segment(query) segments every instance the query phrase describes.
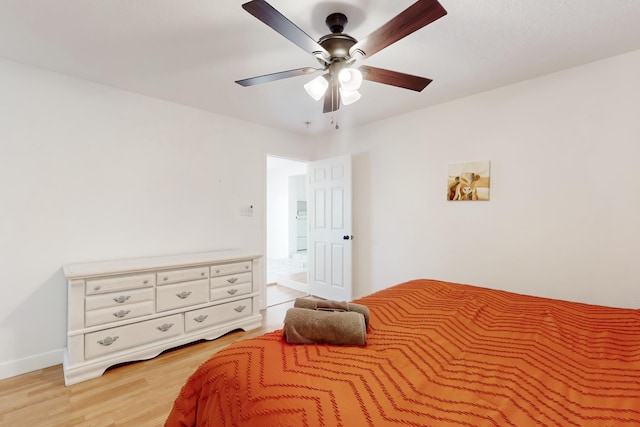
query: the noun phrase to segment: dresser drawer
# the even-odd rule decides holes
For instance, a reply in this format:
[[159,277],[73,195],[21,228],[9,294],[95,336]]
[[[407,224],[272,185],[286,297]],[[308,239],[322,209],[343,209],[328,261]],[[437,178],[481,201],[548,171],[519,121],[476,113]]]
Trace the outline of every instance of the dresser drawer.
[[210,299],[213,301],[232,297],[250,293],[252,292],[252,282],[244,283],[239,285],[235,285],[223,287],[211,288],[210,295]]
[[96,310],[87,311],[85,314],[85,327],[93,326],[102,324],[111,323],[116,321],[138,317],[154,313],[154,305],[153,301],[138,302],[140,303],[126,304],[121,306],[115,307],[104,308]]
[[224,287],[232,285],[239,285],[243,283],[250,283],[252,280],[252,272],[243,273],[231,275],[220,277],[211,278],[211,288]]
[[192,281],[209,277],[209,267],[199,267],[197,268],[193,268],[174,270],[166,271],[161,273],[157,273],[157,284],[160,285],[175,283],[180,282]]
[[151,287],[155,285],[155,274],[151,273],[149,274],[127,275],[126,276],[112,277],[96,279],[86,279],[86,294],[89,295],[113,292],[117,291]]
[[85,360],[121,350],[164,339],[181,334],[184,326],[181,313],[174,315],[142,322],[91,333],[85,335]]
[[152,287],[148,288],[131,290],[126,290],[118,293],[102,294],[87,296],[85,300],[85,308],[87,311],[110,307],[116,307],[144,301],[153,301],[154,297],[154,291]]
[[223,264],[211,266],[211,277],[215,277],[246,272],[250,272],[252,268],[252,262],[239,262],[237,263]]
[[156,311],[160,312],[177,308],[208,302],[209,300],[209,279],[195,281],[156,287]]
[[188,332],[198,329],[224,323],[236,319],[252,315],[252,299],[248,298],[241,300],[222,304],[188,312],[185,313],[185,331]]

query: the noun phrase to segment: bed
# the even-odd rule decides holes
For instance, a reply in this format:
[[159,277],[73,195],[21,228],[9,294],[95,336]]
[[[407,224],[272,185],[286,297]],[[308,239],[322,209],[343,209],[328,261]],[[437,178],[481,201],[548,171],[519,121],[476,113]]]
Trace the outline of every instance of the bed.
[[640,310],[606,307],[529,296],[467,285],[428,280],[416,280],[394,286],[355,301],[370,308],[370,318],[366,346],[296,345],[286,344],[280,330],[236,343],[219,352],[201,365],[185,383],[167,419],[166,426],[346,426],[599,426],[640,426]]

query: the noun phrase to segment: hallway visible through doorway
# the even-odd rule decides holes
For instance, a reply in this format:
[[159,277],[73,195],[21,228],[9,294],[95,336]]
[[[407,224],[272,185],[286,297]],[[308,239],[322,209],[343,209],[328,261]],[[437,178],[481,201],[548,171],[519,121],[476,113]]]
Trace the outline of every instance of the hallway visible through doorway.
[[[307,176],[307,163],[299,161],[267,156],[267,249],[266,264],[267,306],[273,306],[272,299],[276,301],[286,298],[287,290],[282,287],[301,293],[300,297],[308,294],[307,277],[307,196],[306,192]],[[275,283],[279,287],[272,287]]]
[[277,283],[286,286],[291,282],[295,282],[288,286],[294,288],[305,291],[307,283],[307,256],[306,251],[300,251],[293,254],[291,257],[282,259],[267,259],[267,285]]

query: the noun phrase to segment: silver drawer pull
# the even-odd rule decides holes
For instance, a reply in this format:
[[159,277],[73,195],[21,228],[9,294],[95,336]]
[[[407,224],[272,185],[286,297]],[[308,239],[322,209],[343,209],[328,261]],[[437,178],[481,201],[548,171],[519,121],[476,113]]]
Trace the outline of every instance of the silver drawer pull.
[[117,303],[123,303],[130,299],[130,296],[127,296],[123,295],[116,298],[113,298],[113,300]]
[[101,286],[97,285],[99,286],[95,286],[94,289],[94,291],[97,291],[101,289]]
[[164,323],[163,325],[156,327],[156,329],[162,332],[165,332],[169,330],[174,324],[172,323]]
[[175,295],[181,299],[185,299],[193,292],[189,291],[184,291]]
[[168,277],[164,277],[163,280],[163,281],[167,281],[168,279]]
[[232,277],[232,278],[227,279],[228,282],[233,284],[234,283],[238,280],[236,277]]
[[113,315],[118,318],[122,318],[126,316],[130,313],[130,310],[121,310],[117,312],[114,312]]
[[145,280],[144,279],[143,284],[148,284],[149,282],[149,280]]
[[201,323],[205,321],[208,317],[208,315],[199,315],[199,316],[194,318],[193,320],[199,323]]
[[203,272],[201,272],[201,277],[205,276],[205,273]]
[[215,272],[216,274],[220,273],[220,269],[216,269]]
[[231,289],[227,291],[230,295],[235,295],[233,294],[237,293],[238,289],[234,289],[236,288],[232,289]]
[[241,306],[235,307],[234,310],[239,313],[243,311],[246,307],[247,306],[243,305]]
[[249,270],[250,266],[248,265],[246,265],[245,268],[247,270]]
[[103,346],[109,346],[115,342],[119,337],[118,336],[110,337],[112,336],[107,336],[106,338],[102,340],[98,340],[97,343]]

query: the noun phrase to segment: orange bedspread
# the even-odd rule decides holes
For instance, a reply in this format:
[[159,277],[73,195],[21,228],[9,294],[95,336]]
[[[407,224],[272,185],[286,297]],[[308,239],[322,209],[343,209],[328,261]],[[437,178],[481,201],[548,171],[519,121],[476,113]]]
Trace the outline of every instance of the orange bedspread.
[[323,345],[289,345],[284,342],[279,331],[233,344],[204,363],[188,380],[177,399],[167,421],[167,426],[343,426],[348,427],[385,426],[640,426],[640,311],[581,304],[527,296],[465,285],[426,280],[418,280],[395,286],[356,301],[369,307],[371,314],[367,345],[363,347],[343,347]]

